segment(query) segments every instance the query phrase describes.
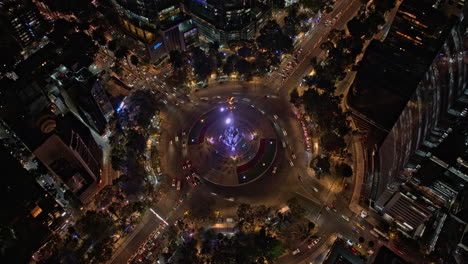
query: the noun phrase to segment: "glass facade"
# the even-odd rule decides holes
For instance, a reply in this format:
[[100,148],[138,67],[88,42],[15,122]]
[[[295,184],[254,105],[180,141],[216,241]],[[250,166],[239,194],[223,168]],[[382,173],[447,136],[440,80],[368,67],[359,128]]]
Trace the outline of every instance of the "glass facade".
[[[448,112],[452,107],[454,102],[461,97],[467,88],[468,76],[467,55],[465,43],[468,39],[468,32],[466,26],[466,21],[462,19],[451,31],[450,34],[422,79],[394,125],[383,142],[378,152],[379,156],[379,169],[372,179],[377,182],[372,190],[372,198],[377,197],[391,184],[400,180],[406,180],[406,176],[401,172],[412,156],[421,148],[430,149],[436,147],[448,129],[444,124],[443,120],[447,118]],[[415,165],[408,164],[408,169],[412,169]]]

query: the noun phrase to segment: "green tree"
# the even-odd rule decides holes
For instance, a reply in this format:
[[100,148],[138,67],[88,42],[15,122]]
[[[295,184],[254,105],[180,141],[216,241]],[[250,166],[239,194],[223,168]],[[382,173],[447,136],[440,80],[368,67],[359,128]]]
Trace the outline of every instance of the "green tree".
[[345,163],[341,163],[337,165],[336,165],[335,169],[337,176],[342,177],[350,177],[353,175],[353,171],[351,167],[347,164]]
[[137,56],[133,55],[131,55],[130,60],[130,61],[134,66],[138,66],[139,62],[139,60]]
[[306,8],[310,9],[312,12],[317,13],[317,12],[325,7],[326,1],[320,0],[300,0],[300,5],[301,3],[303,7]]
[[116,58],[119,59],[127,58],[127,55],[128,57],[130,51],[129,51],[128,47],[124,46],[122,46],[116,50],[115,55]]
[[100,263],[103,263],[109,260],[112,256],[113,250],[110,239],[109,239],[104,240],[104,241],[96,243],[91,251],[88,256],[91,259],[93,259]]
[[104,213],[90,210],[85,213],[85,215],[81,216],[77,221],[75,227],[79,230],[81,234],[84,234],[90,237],[93,241],[98,241],[103,238],[108,237],[115,230],[115,226],[114,222],[110,216]]
[[305,212],[305,210],[300,204],[298,199],[294,197],[294,198],[289,199],[287,202],[287,204],[290,209],[292,215],[297,217],[301,217],[304,216]]
[[296,88],[294,89],[293,89],[290,95],[290,102],[296,106],[296,107],[300,105],[301,101],[301,97],[299,95],[297,88]]
[[331,131],[326,131],[322,137],[321,136],[322,147],[326,152],[333,153],[331,152],[337,153],[343,150],[346,146],[343,137],[338,136],[337,134]]
[[239,205],[237,210],[237,214],[240,220],[245,220],[249,222],[252,222],[253,220],[253,211],[254,213],[252,206],[249,204],[243,203]]

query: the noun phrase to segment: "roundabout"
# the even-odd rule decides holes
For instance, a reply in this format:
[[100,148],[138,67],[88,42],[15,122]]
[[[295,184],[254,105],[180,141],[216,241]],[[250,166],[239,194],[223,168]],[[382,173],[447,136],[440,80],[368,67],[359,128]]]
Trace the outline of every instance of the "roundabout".
[[272,121],[253,105],[239,98],[229,97],[227,101],[221,102],[211,105],[211,108],[200,116],[191,127],[188,133],[187,158],[193,165],[194,172],[211,183],[222,186],[233,186],[244,185],[254,181],[269,171],[270,166],[275,160],[277,149],[277,138]]

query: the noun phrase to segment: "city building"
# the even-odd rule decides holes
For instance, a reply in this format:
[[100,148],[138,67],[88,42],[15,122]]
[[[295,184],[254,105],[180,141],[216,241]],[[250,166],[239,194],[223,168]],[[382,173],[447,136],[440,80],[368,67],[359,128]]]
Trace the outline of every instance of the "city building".
[[113,0],[112,3],[119,15],[119,19],[123,28],[129,33],[144,43],[152,61],[157,61],[167,56],[171,50],[185,50],[198,45],[198,32],[194,23],[191,18],[184,14],[179,2],[174,0]]
[[[391,193],[387,190],[385,194],[380,196],[379,200],[376,201],[375,206],[383,216],[383,219],[391,223],[395,223],[397,225],[397,229],[409,236],[414,238],[422,236],[424,232],[426,223],[429,221],[433,214],[428,207],[432,206],[423,204],[424,201],[410,193],[405,193],[397,192]],[[437,208],[432,207],[434,212]]]
[[23,0],[6,0],[0,2],[0,31],[2,36],[2,40],[12,37],[20,47],[22,56],[26,57],[36,50],[41,45],[47,42],[46,34],[51,28],[50,24],[43,19],[36,6],[31,1]]
[[394,252],[392,250],[385,246],[381,246],[374,254],[370,256],[367,262],[369,264],[409,264],[404,259],[399,256]]
[[95,141],[88,129],[71,114],[69,113],[62,118],[57,124],[54,132],[39,146],[34,150],[34,154],[47,168],[54,176],[61,179],[76,196],[84,203],[88,203],[93,196],[98,191],[102,173],[102,151]]
[[[99,81],[100,76],[95,76],[85,69],[74,72],[62,65],[57,68],[45,67],[40,71],[26,75],[25,70],[34,65],[43,65],[40,58],[34,54],[26,60],[20,63],[15,70],[19,73],[19,78],[15,80],[4,78],[0,80],[2,90],[1,113],[3,138],[9,140],[12,150],[19,146],[26,151],[16,158],[24,164],[28,160],[35,159],[34,166],[45,167],[44,172],[36,177],[40,186],[53,185],[60,195],[54,196],[58,203],[65,207],[69,205],[71,198],[64,195],[68,191],[84,203],[88,203],[94,195],[99,190],[98,185],[102,175],[102,166],[103,153],[96,140],[102,140],[100,135],[104,133],[109,116],[114,111]],[[50,65],[54,67],[54,61],[50,59]],[[37,76],[33,79],[30,75]]]
[[356,250],[353,251],[353,246],[349,244],[342,239],[341,238],[337,238],[331,248],[328,252],[328,254],[323,262],[325,264],[336,264],[343,263],[360,264],[364,263],[364,260],[356,254]]
[[209,42],[217,42],[221,44],[226,44],[230,41],[237,40],[244,40],[254,38],[259,29],[271,14],[271,8],[255,0],[236,0],[232,1],[212,0],[184,0],[184,6],[187,11],[194,19],[198,27],[201,38]]
[[61,206],[43,189],[39,186],[31,172],[25,169],[19,161],[10,154],[10,150],[0,144],[0,169],[3,175],[0,196],[2,211],[0,215],[0,228],[2,236],[2,249],[0,253],[0,259],[5,263],[28,263],[34,251],[38,249],[50,236],[55,231],[61,228],[65,223],[67,214]]
[[[439,1],[426,1],[406,1],[402,2],[386,39],[382,42],[373,40],[367,49],[363,59],[360,63],[352,91],[347,98],[356,125],[361,131],[366,132],[365,141],[367,163],[362,195],[370,199],[371,205],[389,188],[396,190],[401,182],[407,181],[408,177],[404,171],[405,166],[421,146],[429,146],[431,141],[437,141],[443,137],[448,128],[443,120],[461,106],[457,103],[465,100],[463,95],[466,90],[467,69],[465,48],[466,34],[466,22],[463,15],[450,17],[441,10],[446,10],[444,4]],[[437,188],[446,188],[439,184]]]

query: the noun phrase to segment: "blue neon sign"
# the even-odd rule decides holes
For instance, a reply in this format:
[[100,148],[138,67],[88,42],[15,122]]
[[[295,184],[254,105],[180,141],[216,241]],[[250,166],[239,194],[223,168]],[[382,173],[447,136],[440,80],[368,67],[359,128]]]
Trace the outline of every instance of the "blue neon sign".
[[162,42],[157,43],[156,45],[154,45],[152,49],[155,50],[159,48],[161,45],[162,47]]

